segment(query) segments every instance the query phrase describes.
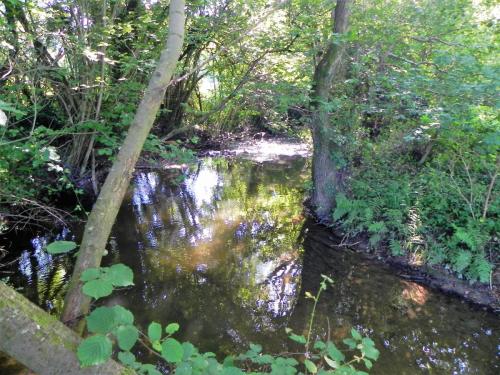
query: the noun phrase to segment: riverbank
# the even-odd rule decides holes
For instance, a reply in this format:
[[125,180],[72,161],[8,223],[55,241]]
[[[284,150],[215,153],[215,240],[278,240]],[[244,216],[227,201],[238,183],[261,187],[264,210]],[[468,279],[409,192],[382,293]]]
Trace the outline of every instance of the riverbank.
[[[491,285],[483,284],[477,282],[471,285],[469,281],[459,278],[450,270],[440,265],[432,265],[418,263],[409,256],[393,256],[387,245],[382,243],[374,249],[370,248],[368,234],[363,234],[349,239],[347,244],[342,240],[345,236],[340,227],[331,223],[325,223],[317,225],[325,225],[337,239],[339,244],[335,245],[335,249],[349,248],[381,263],[391,266],[402,279],[413,281],[443,292],[447,294],[451,294],[496,313],[500,313],[500,275],[498,271],[493,275]],[[198,147],[193,150],[198,157],[221,157],[230,158],[237,157],[251,160],[258,163],[273,161],[286,164],[288,159],[299,157],[307,158],[311,156],[311,149],[310,145],[299,140],[285,137],[274,137],[268,138],[267,134],[247,134],[233,137],[211,144],[212,148]],[[152,164],[144,157],[136,169],[136,175],[148,171],[157,169],[169,174],[175,179],[187,170],[188,165],[162,162]],[[80,199],[86,209],[90,209],[93,203],[90,180],[86,184],[79,187],[87,193]],[[306,216],[315,218],[305,201],[305,208]],[[11,262],[13,258],[11,253],[4,261],[4,263]],[[103,171],[102,176],[106,175]]]
[[[481,307],[495,313],[500,313],[500,286],[498,281],[500,277],[498,268],[493,276],[491,285],[483,284],[476,282],[472,285],[468,280],[460,279],[448,269],[441,265],[417,264],[407,255],[401,256],[395,256],[391,255],[389,247],[383,244],[378,245],[374,250],[369,245],[369,238],[366,233],[350,238],[348,242],[344,243],[346,236],[338,224],[336,226],[333,222],[323,223],[319,223],[313,212],[310,208],[308,199],[304,203],[305,212],[306,216],[316,221],[317,225],[327,227],[335,238],[339,244],[333,247],[338,250],[343,249],[350,249],[362,254],[366,257],[392,267],[399,277],[460,298],[465,301]],[[332,247],[331,242],[328,246]]]

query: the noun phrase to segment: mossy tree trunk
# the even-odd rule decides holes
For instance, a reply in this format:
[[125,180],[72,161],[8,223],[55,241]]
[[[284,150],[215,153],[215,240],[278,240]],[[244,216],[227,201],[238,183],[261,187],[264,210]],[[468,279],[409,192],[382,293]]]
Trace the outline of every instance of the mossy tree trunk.
[[329,221],[336,194],[342,187],[343,173],[335,161],[335,155],[340,155],[342,150],[333,131],[327,106],[333,83],[342,79],[341,69],[345,55],[346,47],[344,42],[338,40],[338,35],[344,34],[348,29],[349,7],[351,0],[337,0],[335,8],[332,15],[333,19],[333,31],[334,35],[329,41],[328,46],[314,72],[312,92],[312,113],[311,124],[314,150],[313,155],[313,169],[312,173],[314,188],[311,203],[318,219],[322,221]]
[[81,317],[88,313],[90,300],[82,292],[80,278],[83,271],[90,268],[99,266],[113,225],[144,143],[152,127],[167,87],[174,72],[181,50],[184,38],[185,16],[185,0],[171,0],[169,8],[169,31],[166,46],[162,53],[157,65],[122,146],[104,184],[87,222],[75,267],[69,286],[65,301],[64,311],[61,317],[62,321],[81,332],[83,328]]
[[79,362],[76,355],[76,351],[81,339],[78,335],[55,318],[32,303],[27,299],[0,281],[0,350],[18,361],[35,373],[42,375],[69,375],[100,374],[104,375],[111,374],[135,374],[135,372],[125,368],[111,360],[101,365],[88,368],[80,368]]

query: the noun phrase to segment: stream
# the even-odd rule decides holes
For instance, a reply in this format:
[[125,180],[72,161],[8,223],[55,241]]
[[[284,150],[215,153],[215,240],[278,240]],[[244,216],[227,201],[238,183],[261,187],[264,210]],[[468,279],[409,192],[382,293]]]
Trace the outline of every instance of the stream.
[[[498,316],[451,297],[397,277],[393,270],[351,251],[338,249],[339,238],[334,238],[328,230],[304,218],[302,213],[310,167],[309,159],[294,149],[292,152],[257,160],[241,154],[231,158],[205,157],[186,171],[184,180],[179,179],[179,174],[168,170],[147,170],[136,173],[116,222],[105,261],[106,265],[121,262],[134,269],[135,286],[114,293],[105,303],[111,305],[118,303],[134,312],[137,324],[145,329],[151,320],[162,323],[177,322],[182,326],[177,339],[191,342],[204,351],[214,351],[221,359],[225,354],[246,351],[250,342],[262,344],[265,352],[276,353],[297,350],[295,344],[286,338],[285,327],[291,327],[298,333],[305,333],[312,306],[311,300],[305,298],[305,292],[317,292],[322,273],[336,281],[322,296],[317,311],[314,335],[331,338],[344,348],[341,342],[353,327],[374,340],[381,353],[370,374],[500,374],[500,321]],[[60,312],[66,283],[71,272],[72,257],[66,256],[50,256],[41,249],[55,237],[41,235],[30,239],[20,239],[9,248],[22,256],[12,266],[8,281],[34,302],[56,314]],[[56,239],[78,239],[80,234],[64,229]]]

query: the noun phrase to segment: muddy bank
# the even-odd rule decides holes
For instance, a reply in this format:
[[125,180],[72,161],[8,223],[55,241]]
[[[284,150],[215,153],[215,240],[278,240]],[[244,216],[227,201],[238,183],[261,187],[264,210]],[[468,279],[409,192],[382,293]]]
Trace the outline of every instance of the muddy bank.
[[[349,239],[349,241],[344,243],[345,233],[337,226],[331,223],[319,223],[309,206],[309,200],[304,201],[305,215],[316,222],[316,225],[328,227],[331,233],[332,238],[323,239],[323,244],[337,250],[350,249],[362,254],[368,258],[390,266],[394,269],[398,276],[404,279],[418,283],[440,291],[444,293],[456,296],[468,302],[479,306],[496,313],[500,313],[500,288],[498,280],[500,277],[498,269],[492,277],[492,286],[476,282],[472,285],[466,280],[460,279],[449,270],[440,265],[414,264],[411,259],[406,256],[392,256],[387,245],[378,245],[376,249],[370,249],[367,235],[361,235]],[[337,242],[339,245],[332,245],[332,240]]]

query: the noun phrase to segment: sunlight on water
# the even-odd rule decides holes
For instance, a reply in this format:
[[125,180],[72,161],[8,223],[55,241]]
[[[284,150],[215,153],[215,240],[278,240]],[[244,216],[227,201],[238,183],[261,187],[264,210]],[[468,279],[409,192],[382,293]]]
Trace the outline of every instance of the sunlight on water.
[[[370,374],[473,374],[484,375],[500,373],[500,338],[498,317],[412,282],[398,278],[393,271],[351,252],[335,250],[340,240],[333,237],[328,230],[303,219],[302,204],[310,168],[307,159],[282,155],[279,160],[257,162],[240,159],[207,158],[185,170],[185,178],[179,183],[178,172],[164,171],[138,172],[134,178],[113,230],[107,264],[122,262],[134,268],[135,286],[115,293],[107,300],[107,305],[119,303],[132,310],[143,329],[152,321],[181,323],[178,339],[191,341],[205,351],[212,351],[222,355],[247,350],[249,342],[260,343],[269,352],[295,351],[296,347],[286,339],[285,327],[305,333],[312,302],[304,297],[306,292],[316,293],[322,274],[327,274],[335,280],[333,287],[327,290],[318,306],[314,337],[330,337],[340,343],[353,327],[373,338],[382,354]],[[11,283],[21,288],[28,297],[45,308],[56,312],[60,311],[64,289],[74,259],[63,256],[52,257],[41,249],[51,237],[40,236],[32,239],[29,248],[22,249]],[[266,158],[278,151],[265,142],[268,148],[261,153]],[[58,238],[70,239],[72,235],[65,230]],[[292,153],[294,146],[279,149]],[[244,152],[257,152],[248,147]]]
[[307,157],[311,155],[311,151],[308,145],[303,143],[298,143],[282,142],[278,140],[260,140],[256,141],[249,141],[238,144],[234,147],[229,148],[235,155],[244,157],[257,162],[274,161],[278,158],[294,158],[298,156]]

